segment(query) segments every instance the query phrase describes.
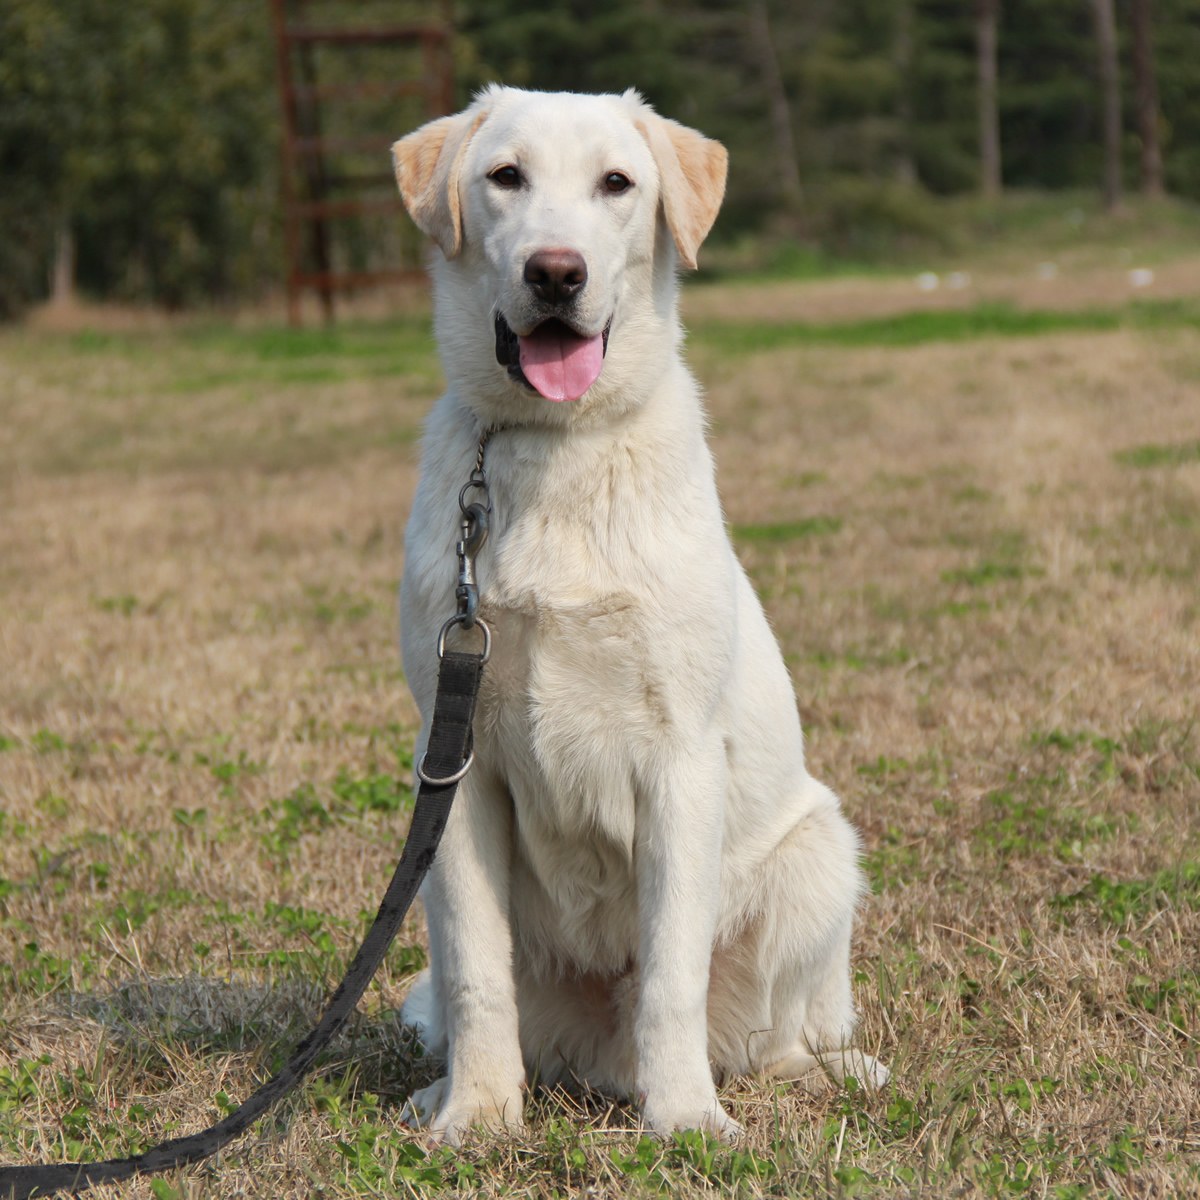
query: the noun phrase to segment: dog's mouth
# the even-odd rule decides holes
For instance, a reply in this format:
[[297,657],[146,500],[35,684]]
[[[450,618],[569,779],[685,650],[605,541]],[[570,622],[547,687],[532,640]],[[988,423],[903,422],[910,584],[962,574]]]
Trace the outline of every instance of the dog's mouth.
[[612,322],[611,317],[601,332],[589,337],[579,333],[558,318],[549,318],[538,325],[527,335],[517,335],[498,311],[495,318],[496,357],[499,364],[506,367],[510,378],[536,391],[546,399],[557,402],[578,400],[594,383],[602,369]]

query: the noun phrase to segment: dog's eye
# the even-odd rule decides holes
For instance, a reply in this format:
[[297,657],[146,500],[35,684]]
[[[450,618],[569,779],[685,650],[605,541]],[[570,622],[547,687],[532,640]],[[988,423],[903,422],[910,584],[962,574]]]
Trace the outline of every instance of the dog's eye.
[[523,181],[520,171],[512,165],[506,165],[497,168],[490,173],[488,177],[495,184],[503,188],[510,189],[520,187]]
[[622,172],[612,171],[604,179],[604,189],[611,194],[621,194],[633,186],[632,180]]

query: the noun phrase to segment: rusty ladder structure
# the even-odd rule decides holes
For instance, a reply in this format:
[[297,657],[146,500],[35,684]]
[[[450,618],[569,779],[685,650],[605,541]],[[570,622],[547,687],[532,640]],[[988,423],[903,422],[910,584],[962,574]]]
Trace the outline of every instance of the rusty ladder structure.
[[[368,214],[401,214],[402,208],[387,161],[389,145],[405,128],[365,129],[352,135],[326,133],[329,109],[340,102],[419,100],[421,121],[451,112],[454,104],[449,2],[440,0],[438,20],[430,23],[330,24],[312,18],[313,0],[270,0],[282,117],[281,191],[283,208],[288,320],[293,327],[301,322],[301,295],[310,289],[317,292],[326,324],[333,321],[335,293],[421,276],[416,264],[340,270],[335,261],[334,223],[352,221]],[[398,70],[384,79],[357,77],[323,80],[318,77],[318,51],[384,47],[398,51],[395,66],[419,53],[419,69]],[[378,159],[379,167],[357,171],[343,168],[344,159],[368,155]],[[360,0],[339,7],[360,13],[371,6]],[[327,0],[320,7],[323,16],[340,6]]]

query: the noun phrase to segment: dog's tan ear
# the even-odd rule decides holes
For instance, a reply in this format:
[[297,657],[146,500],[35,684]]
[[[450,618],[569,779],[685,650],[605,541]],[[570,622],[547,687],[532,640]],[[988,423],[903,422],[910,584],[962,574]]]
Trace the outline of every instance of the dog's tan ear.
[[392,145],[394,171],[403,201],[415,224],[440,247],[447,259],[455,257],[460,251],[462,242],[462,222],[459,179],[466,150],[474,134],[487,116],[486,110],[469,109],[464,112],[432,121]]
[[661,183],[661,197],[667,222],[681,261],[686,268],[693,269],[697,266],[696,253],[714,223],[724,195],[728,158],[725,147],[690,128],[646,110],[637,119],[637,125],[648,143],[658,166]]

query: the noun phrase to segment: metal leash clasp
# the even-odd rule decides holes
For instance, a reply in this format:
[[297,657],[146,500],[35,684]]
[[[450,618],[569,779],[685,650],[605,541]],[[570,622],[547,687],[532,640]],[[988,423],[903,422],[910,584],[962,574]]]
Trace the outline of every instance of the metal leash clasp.
[[458,563],[458,576],[456,590],[456,614],[443,626],[438,643],[439,658],[444,657],[446,633],[455,625],[471,631],[478,623],[484,635],[483,656],[485,663],[490,652],[490,631],[485,622],[478,618],[479,590],[475,570],[476,559],[488,539],[492,504],[483,462],[486,446],[492,431],[487,429],[480,439],[474,467],[459,493],[458,502],[461,516],[460,537],[455,547]]
[[[475,569],[476,559],[488,539],[492,506],[483,464],[485,448],[492,432],[489,428],[481,437],[474,467],[467,481],[460,490],[458,501],[461,515],[460,536],[454,548],[458,561],[457,585],[455,590],[456,612],[442,625],[437,642],[438,660],[445,658],[448,633],[457,626],[468,631],[478,627],[483,637],[480,659],[482,665],[489,660],[491,649],[491,629],[478,615],[479,589]],[[472,747],[460,768],[453,774],[440,778],[430,776],[424,771],[425,754],[416,766],[416,774],[421,781],[431,786],[442,787],[457,783],[467,774],[474,762],[474,751]]]
[[456,619],[465,629],[472,629],[476,623],[479,600],[479,591],[475,571],[475,559],[486,543],[489,531],[490,505],[485,502],[474,501],[468,505],[465,501],[467,489],[478,486],[483,487],[486,495],[486,484],[472,482],[468,483],[460,494],[460,507],[462,514],[460,525],[460,538],[455,547],[458,560],[458,580],[455,594],[457,606]]

